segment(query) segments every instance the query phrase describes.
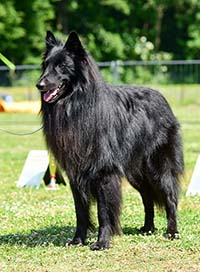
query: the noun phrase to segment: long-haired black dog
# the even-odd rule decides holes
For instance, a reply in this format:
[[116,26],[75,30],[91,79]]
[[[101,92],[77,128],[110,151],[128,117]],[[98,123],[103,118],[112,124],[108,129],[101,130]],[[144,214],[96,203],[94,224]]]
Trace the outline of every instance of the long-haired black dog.
[[167,219],[167,236],[172,239],[178,237],[177,222],[177,210],[179,186],[178,176],[183,173],[183,158],[181,140],[179,134],[179,125],[164,97],[158,92],[147,87],[115,86],[105,83],[101,76],[95,63],[92,58],[83,47],[76,33],[72,31],[65,44],[56,39],[49,30],[46,37],[46,49],[43,61],[43,72],[36,86],[40,90],[42,103],[41,109],[43,120],[45,138],[48,146],[61,166],[66,172],[70,182],[75,204],[77,224],[75,236],[69,243],[71,245],[84,244],[86,239],[87,231],[92,225],[90,213],[90,204],[93,199],[97,199],[98,218],[99,226],[97,242],[91,245],[91,249],[95,250],[104,249],[109,247],[111,235],[121,232],[119,219],[121,206],[121,178],[126,177],[132,186],[136,188],[141,195],[144,206],[145,214],[144,226],[140,229],[144,232],[154,232],[154,204],[158,204],[166,209]]

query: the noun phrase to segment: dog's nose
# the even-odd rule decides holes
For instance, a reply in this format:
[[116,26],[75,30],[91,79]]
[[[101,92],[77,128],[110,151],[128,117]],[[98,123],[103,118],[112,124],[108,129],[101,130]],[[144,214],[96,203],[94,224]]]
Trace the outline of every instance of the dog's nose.
[[43,90],[45,86],[45,84],[44,80],[40,80],[36,85],[36,86],[39,90]]

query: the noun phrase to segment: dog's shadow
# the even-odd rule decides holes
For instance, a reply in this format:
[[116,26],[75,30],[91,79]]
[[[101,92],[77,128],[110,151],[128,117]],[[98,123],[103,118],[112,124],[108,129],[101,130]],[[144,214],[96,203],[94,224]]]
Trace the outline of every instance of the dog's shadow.
[[123,235],[139,235],[143,233],[141,231],[140,228],[138,228],[134,227],[136,228],[130,227],[125,227],[121,229],[123,230],[122,231]]
[[60,247],[64,247],[67,243],[73,236],[75,229],[73,226],[60,227],[56,226],[50,226],[43,229],[40,229],[32,230],[28,233],[19,233],[3,235],[0,235],[0,245],[6,244],[9,245],[21,245],[29,247],[43,246],[47,246],[52,245]]
[[[31,247],[41,246],[46,247],[50,245],[53,245],[59,247],[63,247],[72,239],[75,232],[75,227],[71,226],[62,227],[54,226],[50,226],[43,229],[32,230],[28,233],[13,233],[5,235],[0,235],[0,245],[11,245],[11,246],[15,245]],[[124,235],[139,235],[140,231],[136,228],[128,228],[126,227],[122,229],[123,236]],[[92,233],[88,235],[90,236],[88,237],[92,236],[97,234]]]

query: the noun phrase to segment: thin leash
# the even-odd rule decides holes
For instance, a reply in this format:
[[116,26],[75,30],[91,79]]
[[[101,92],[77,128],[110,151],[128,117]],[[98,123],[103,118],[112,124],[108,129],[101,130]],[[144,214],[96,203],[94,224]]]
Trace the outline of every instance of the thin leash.
[[31,135],[38,132],[39,131],[44,127],[42,125],[41,127],[31,132],[21,133],[17,133],[4,129],[0,128],[0,131],[4,132],[8,134],[18,136],[22,136]]

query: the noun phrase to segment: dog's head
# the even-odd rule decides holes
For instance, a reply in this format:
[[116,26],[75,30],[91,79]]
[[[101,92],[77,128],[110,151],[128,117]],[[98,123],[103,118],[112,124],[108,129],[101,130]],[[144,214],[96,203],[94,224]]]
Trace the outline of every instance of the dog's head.
[[70,94],[73,86],[78,76],[80,79],[81,75],[78,68],[84,63],[86,52],[83,47],[76,32],[71,32],[65,44],[55,38],[53,34],[49,31],[47,31],[46,38],[46,50],[44,55],[43,64],[43,72],[39,80],[35,86],[40,90],[41,94],[42,100],[48,103],[56,102],[59,98],[64,97]]

